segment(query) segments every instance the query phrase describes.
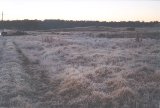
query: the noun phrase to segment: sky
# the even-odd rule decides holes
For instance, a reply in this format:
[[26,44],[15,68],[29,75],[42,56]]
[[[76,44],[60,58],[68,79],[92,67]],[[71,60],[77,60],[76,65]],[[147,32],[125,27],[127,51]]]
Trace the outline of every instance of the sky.
[[145,22],[152,21],[160,21],[160,0],[0,0],[0,9],[1,13],[3,10],[4,14],[4,19],[7,20],[13,20],[34,19],[42,20],[46,19],[52,19],[73,20],[82,20],[103,21],[147,21]]

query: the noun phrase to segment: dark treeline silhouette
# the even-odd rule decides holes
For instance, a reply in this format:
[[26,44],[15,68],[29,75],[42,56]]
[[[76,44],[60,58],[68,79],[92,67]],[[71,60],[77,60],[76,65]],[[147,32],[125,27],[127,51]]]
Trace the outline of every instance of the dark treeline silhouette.
[[64,20],[43,20],[45,21],[37,20],[14,20],[12,21],[0,21],[0,29],[4,29],[3,28],[7,29],[11,29],[28,30],[45,30],[50,29],[67,28],[80,27],[97,26],[114,27],[152,27],[158,25],[159,23],[158,21],[148,22],[132,21],[127,21],[129,22],[124,21],[118,22],[108,22],[92,21],[80,21]]

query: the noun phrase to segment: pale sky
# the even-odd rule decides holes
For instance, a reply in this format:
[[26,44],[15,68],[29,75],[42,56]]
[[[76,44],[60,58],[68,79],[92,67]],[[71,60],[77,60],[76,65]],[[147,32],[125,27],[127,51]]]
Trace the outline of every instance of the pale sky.
[[110,21],[138,21],[136,20],[143,21],[160,21],[160,1],[158,0],[0,0],[0,9],[1,13],[3,10],[4,14],[4,19],[7,20],[11,20],[32,19],[38,19],[42,20],[47,19],[52,19],[73,20],[89,20]]

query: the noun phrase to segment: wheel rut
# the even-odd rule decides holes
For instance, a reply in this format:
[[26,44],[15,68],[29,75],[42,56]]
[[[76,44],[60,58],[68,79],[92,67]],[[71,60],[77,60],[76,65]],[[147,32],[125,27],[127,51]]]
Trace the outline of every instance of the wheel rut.
[[[61,82],[54,81],[56,82],[51,81],[49,77],[48,72],[44,69],[46,68],[42,66],[38,63],[33,63],[27,58],[23,52],[18,46],[15,42],[14,44],[17,52],[19,56],[19,58],[22,62],[21,65],[24,71],[27,75],[28,76],[24,78],[26,83],[28,83],[31,90],[28,95],[27,93],[25,97],[31,98],[29,99],[32,100],[32,105],[37,108],[51,108],[56,106],[58,106],[53,103],[59,103],[59,101],[57,97],[56,93],[53,92],[57,91],[55,90],[56,86]],[[48,93],[52,93],[50,92],[54,93],[49,95],[51,96],[48,96]]]
[[[56,103],[57,100],[54,91],[55,91],[55,87],[57,84],[57,82],[51,82],[46,70],[44,69],[38,64],[33,63],[29,61],[29,60],[23,53],[16,43],[11,39],[4,39],[2,43],[0,45],[0,60],[1,63],[0,68],[0,107],[9,108],[45,108],[51,108],[55,105],[52,103]],[[54,93],[47,96],[46,94],[51,92]]]

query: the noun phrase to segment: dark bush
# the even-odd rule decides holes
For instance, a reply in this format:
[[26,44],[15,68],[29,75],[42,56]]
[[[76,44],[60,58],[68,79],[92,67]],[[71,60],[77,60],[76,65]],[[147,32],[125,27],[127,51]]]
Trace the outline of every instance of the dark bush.
[[7,34],[7,32],[1,32],[2,37],[3,36],[6,36]]
[[125,29],[128,31],[135,31],[135,28],[134,27],[130,27]]

